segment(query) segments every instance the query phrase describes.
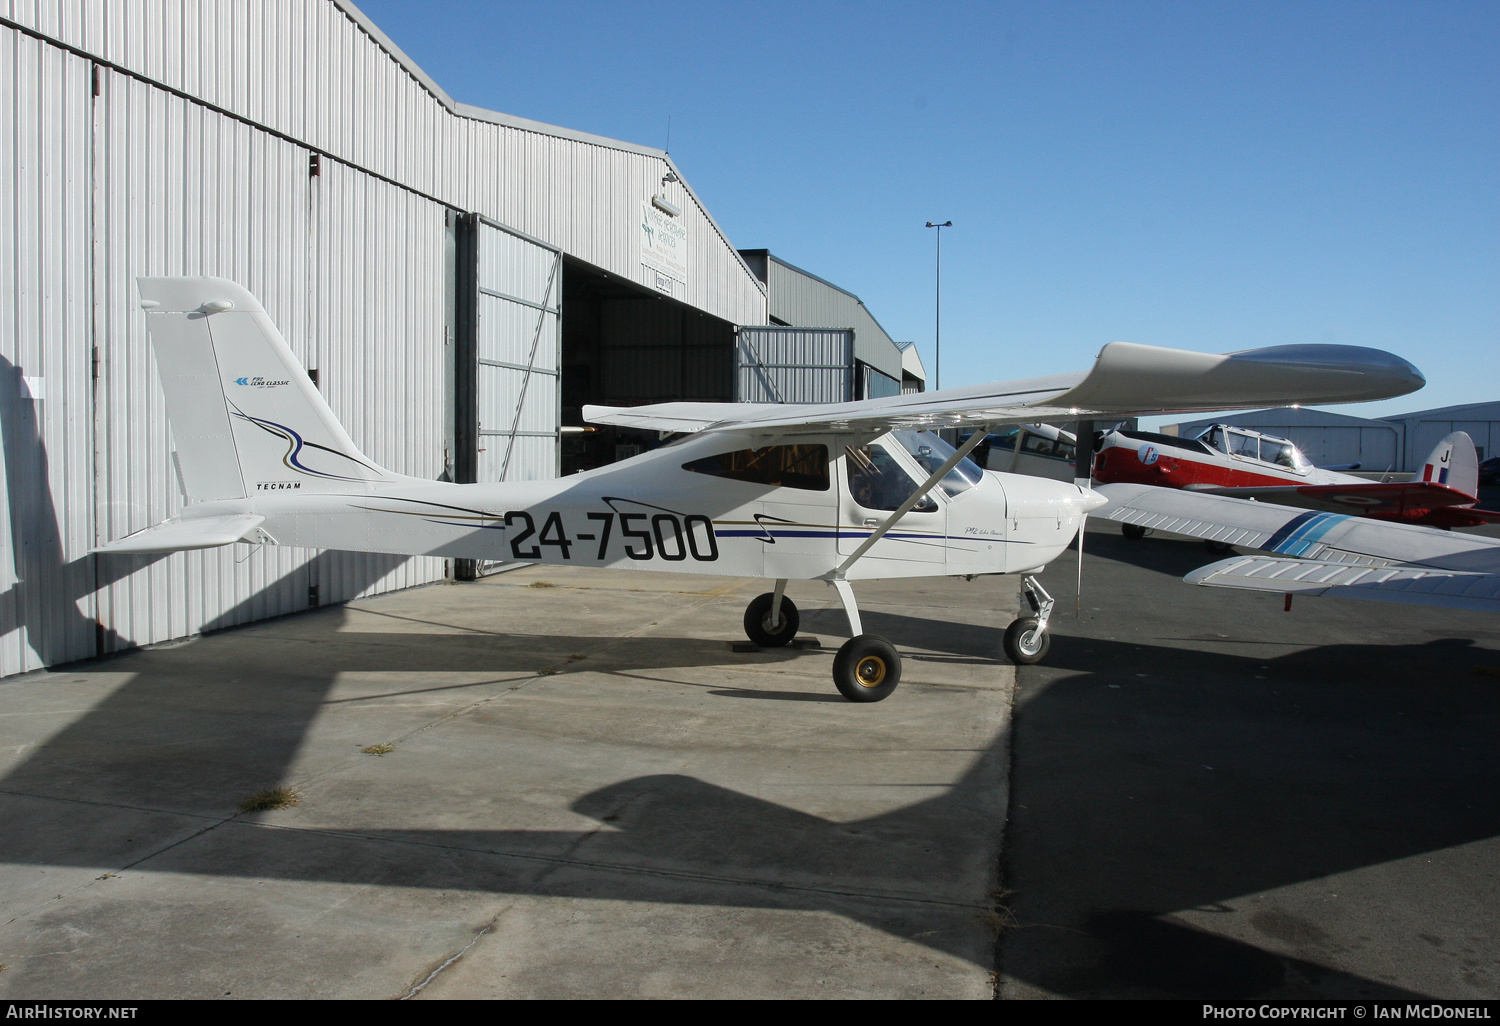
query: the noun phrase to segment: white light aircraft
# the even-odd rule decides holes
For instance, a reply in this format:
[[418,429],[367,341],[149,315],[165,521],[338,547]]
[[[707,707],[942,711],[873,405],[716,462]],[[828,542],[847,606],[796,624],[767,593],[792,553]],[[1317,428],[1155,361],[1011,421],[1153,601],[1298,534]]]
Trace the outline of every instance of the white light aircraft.
[[852,701],[879,701],[900,682],[901,657],[887,639],[863,632],[851,580],[938,575],[1019,574],[1031,615],[1015,620],[1005,632],[1005,649],[1017,661],[1035,662],[1046,652],[1052,600],[1034,577],[1070,544],[1087,512],[1105,501],[1083,485],[983,472],[964,458],[983,430],[957,451],[923,429],[1249,407],[1273,403],[1362,401],[1406,394],[1425,383],[1417,368],[1386,352],[1352,347],[1290,346],[1218,356],[1123,343],[1108,344],[1087,373],[854,402],[812,405],[670,403],[634,408],[585,408],[585,420],[688,435],[675,443],[597,470],[549,481],[455,484],[404,477],[375,465],[351,441],[254,296],[234,282],[211,278],[141,278],[139,282],[188,502],[179,516],[98,549],[106,553],[164,552],[248,542],[420,555],[772,578],[774,590],[751,601],[744,616],[745,633],[761,646],[786,645],[799,627],[798,611],[784,592],[788,580],[825,580],[837,590],[853,634],[834,659],[835,684]]
[[1421,526],[1298,509],[1258,501],[1137,484],[1104,484],[1096,490],[1110,501],[1098,515],[1129,525],[1197,537],[1220,543],[1264,550],[1267,554],[1237,555],[1195,570],[1184,578],[1189,584],[1286,594],[1288,610],[1293,595],[1330,596],[1500,612],[1500,539]]

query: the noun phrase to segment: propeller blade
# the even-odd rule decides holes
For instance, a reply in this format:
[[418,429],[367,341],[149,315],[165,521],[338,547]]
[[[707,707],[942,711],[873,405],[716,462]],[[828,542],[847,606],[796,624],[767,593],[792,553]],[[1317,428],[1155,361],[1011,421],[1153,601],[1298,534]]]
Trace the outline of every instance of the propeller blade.
[[1084,538],[1087,522],[1087,514],[1085,513],[1082,518],[1078,532],[1077,543],[1078,550],[1077,559],[1077,577],[1075,589],[1075,619],[1081,619],[1081,601],[1083,557],[1084,553]]

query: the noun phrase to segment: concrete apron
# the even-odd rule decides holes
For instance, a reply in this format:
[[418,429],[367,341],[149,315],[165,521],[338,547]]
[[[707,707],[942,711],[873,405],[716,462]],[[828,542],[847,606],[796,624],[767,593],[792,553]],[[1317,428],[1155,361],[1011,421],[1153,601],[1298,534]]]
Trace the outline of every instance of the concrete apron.
[[[0,683],[0,997],[992,997],[997,867],[1007,802],[1008,724],[1015,674],[999,652],[999,631],[1016,615],[1013,579],[893,581],[857,585],[866,630],[891,637],[905,657],[904,683],[885,703],[852,705],[833,690],[829,668],[848,630],[832,588],[803,582],[788,589],[803,611],[801,635],[821,638],[824,647],[735,653],[743,609],[765,581],[538,567],[462,586],[432,586]],[[279,811],[237,813],[249,794],[291,786],[301,802]]]

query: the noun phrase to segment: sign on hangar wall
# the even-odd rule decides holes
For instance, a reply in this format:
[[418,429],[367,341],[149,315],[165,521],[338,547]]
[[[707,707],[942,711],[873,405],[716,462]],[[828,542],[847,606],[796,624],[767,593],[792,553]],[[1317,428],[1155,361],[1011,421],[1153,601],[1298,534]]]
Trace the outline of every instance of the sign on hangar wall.
[[687,284],[687,228],[671,216],[647,202],[642,204],[641,234],[642,238],[641,260],[644,265],[683,284]]

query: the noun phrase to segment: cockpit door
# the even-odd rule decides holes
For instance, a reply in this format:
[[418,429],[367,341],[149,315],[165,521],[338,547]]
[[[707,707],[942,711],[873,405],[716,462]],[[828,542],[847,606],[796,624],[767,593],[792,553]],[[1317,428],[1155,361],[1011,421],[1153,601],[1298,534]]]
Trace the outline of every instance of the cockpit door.
[[[839,462],[840,485],[838,554],[852,554],[926,478],[906,452],[888,438],[865,445],[846,447]],[[946,500],[937,487],[912,510],[907,513],[861,559],[901,560],[928,563],[946,562]]]

